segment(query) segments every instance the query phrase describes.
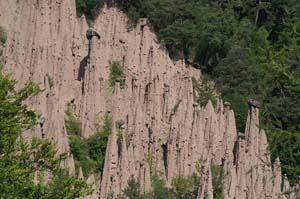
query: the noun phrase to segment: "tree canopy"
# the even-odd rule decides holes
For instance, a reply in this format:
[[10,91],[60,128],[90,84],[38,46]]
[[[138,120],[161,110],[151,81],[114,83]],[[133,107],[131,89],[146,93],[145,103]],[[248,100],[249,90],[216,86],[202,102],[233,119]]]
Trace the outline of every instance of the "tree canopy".
[[23,88],[18,91],[15,90],[16,81],[11,80],[9,76],[4,76],[0,71],[0,198],[13,199],[73,199],[87,194],[91,191],[88,185],[82,180],[77,179],[77,177],[70,175],[68,171],[60,167],[60,162],[66,159],[66,154],[58,154],[55,144],[47,140],[42,140],[34,137],[30,142],[22,138],[21,131],[28,130],[33,127],[36,123],[37,116],[35,112],[24,105],[24,101],[33,95],[37,94],[40,90],[38,86],[32,82],[28,82]]

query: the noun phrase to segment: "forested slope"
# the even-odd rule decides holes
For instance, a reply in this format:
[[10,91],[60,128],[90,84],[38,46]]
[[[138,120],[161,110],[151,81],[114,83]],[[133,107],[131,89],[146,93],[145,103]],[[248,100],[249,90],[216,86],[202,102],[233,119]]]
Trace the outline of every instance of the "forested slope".
[[[282,164],[283,171],[289,178],[292,183],[299,182],[300,178],[300,63],[300,2],[295,0],[286,0],[260,1],[234,0],[228,1],[216,0],[117,0],[118,6],[127,13],[131,20],[131,25],[136,23],[139,18],[144,17],[148,18],[151,25],[161,41],[165,43],[170,51],[170,55],[174,57],[178,51],[182,51],[186,61],[201,69],[205,75],[216,83],[217,90],[221,93],[222,98],[230,102],[236,114],[238,129],[243,132],[247,110],[247,100],[253,98],[261,102],[262,106],[260,119],[262,126],[267,132],[272,158],[280,157]],[[86,1],[86,13],[91,20],[96,13],[90,13],[88,7],[91,3],[100,5],[104,1]]]

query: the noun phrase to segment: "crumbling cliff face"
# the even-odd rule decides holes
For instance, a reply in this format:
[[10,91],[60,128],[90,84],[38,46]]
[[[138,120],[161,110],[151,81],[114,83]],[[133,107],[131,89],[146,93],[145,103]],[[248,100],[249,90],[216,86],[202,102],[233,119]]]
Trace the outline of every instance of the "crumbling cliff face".
[[[229,105],[219,100],[215,107],[209,102],[206,107],[201,107],[195,102],[191,76],[200,77],[200,72],[185,64],[184,59],[171,60],[164,45],[158,42],[155,35],[150,29],[145,19],[140,20],[135,28],[128,29],[126,16],[116,8],[104,8],[92,26],[101,34],[101,39],[93,38],[89,47],[85,34],[88,27],[84,17],[76,18],[75,0],[8,0],[0,0],[0,25],[7,29],[8,37],[4,52],[5,60],[4,73],[11,73],[21,86],[29,80],[40,83],[43,92],[29,101],[28,105],[36,109],[44,118],[32,132],[37,136],[51,139],[58,144],[60,152],[69,152],[68,136],[65,129],[64,120],[67,103],[71,104],[82,123],[82,137],[89,137],[101,123],[101,119],[107,111],[112,116],[114,123],[122,120],[125,124],[119,129],[114,127],[108,143],[104,170],[101,181],[96,181],[93,175],[87,181],[94,183],[95,193],[85,198],[101,198],[116,197],[126,185],[131,176],[138,178],[144,191],[151,190],[151,175],[158,173],[170,184],[171,180],[178,175],[190,175],[197,172],[200,176],[198,199],[213,198],[211,164],[222,165],[225,171],[224,184],[224,195],[226,199],[279,199],[296,198],[295,196],[284,194],[289,188],[288,180],[282,180],[279,159],[272,166],[265,132],[258,128],[259,109],[250,105],[245,133],[237,133],[234,114]],[[125,86],[118,84],[113,88],[109,88],[109,64],[117,60],[124,67],[125,77]],[[71,154],[65,165],[74,173],[74,162]],[[196,164],[201,164],[203,169],[197,171]]]

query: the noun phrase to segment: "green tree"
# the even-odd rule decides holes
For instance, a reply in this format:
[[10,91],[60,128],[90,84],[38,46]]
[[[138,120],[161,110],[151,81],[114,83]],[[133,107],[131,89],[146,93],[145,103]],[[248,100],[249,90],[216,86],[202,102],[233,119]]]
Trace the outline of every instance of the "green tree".
[[128,180],[128,184],[127,186],[123,191],[123,196],[119,196],[122,197],[120,198],[125,197],[129,199],[143,199],[145,198],[144,195],[141,190],[140,183],[133,177],[132,177]]
[[[34,138],[29,142],[25,140],[21,137],[21,132],[26,129],[30,129],[35,125],[37,116],[34,111],[27,108],[23,102],[31,96],[36,94],[41,91],[36,84],[29,82],[19,91],[15,91],[16,81],[10,79],[9,76],[5,76],[0,73],[0,150],[0,198],[15,199],[36,199],[41,198],[46,199],[61,198],[72,199],[86,194],[90,192],[88,185],[84,181],[80,180],[73,176],[69,175],[67,170],[60,168],[60,163],[66,158],[66,154],[57,155],[56,146],[47,140],[42,140]],[[44,175],[47,173],[52,175],[46,185]]]
[[[75,165],[77,173],[79,172],[79,169],[81,166],[84,176],[88,176],[93,173],[101,175],[103,170],[106,153],[106,150],[109,137],[112,131],[112,120],[108,114],[105,114],[104,119],[104,123],[102,129],[96,132],[88,138],[82,138],[80,135],[72,133],[74,128],[66,128],[73,130],[69,132],[69,139],[70,149],[74,157],[75,161]],[[73,114],[67,114],[67,117],[65,121],[73,121]],[[75,119],[76,122],[68,123],[71,124],[76,123],[74,124],[81,123]]]
[[164,180],[159,178],[158,176],[154,176],[152,179],[152,189],[153,189],[148,195],[153,199],[171,199],[172,197],[171,190],[169,190],[166,186],[166,184]]

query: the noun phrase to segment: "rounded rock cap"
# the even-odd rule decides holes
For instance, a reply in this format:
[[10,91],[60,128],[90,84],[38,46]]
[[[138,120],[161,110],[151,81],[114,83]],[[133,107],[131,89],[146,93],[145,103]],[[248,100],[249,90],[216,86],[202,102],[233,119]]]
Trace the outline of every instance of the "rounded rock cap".
[[261,106],[260,102],[257,101],[253,99],[249,99],[251,100],[248,100],[248,105],[251,107],[258,108],[262,107]]

